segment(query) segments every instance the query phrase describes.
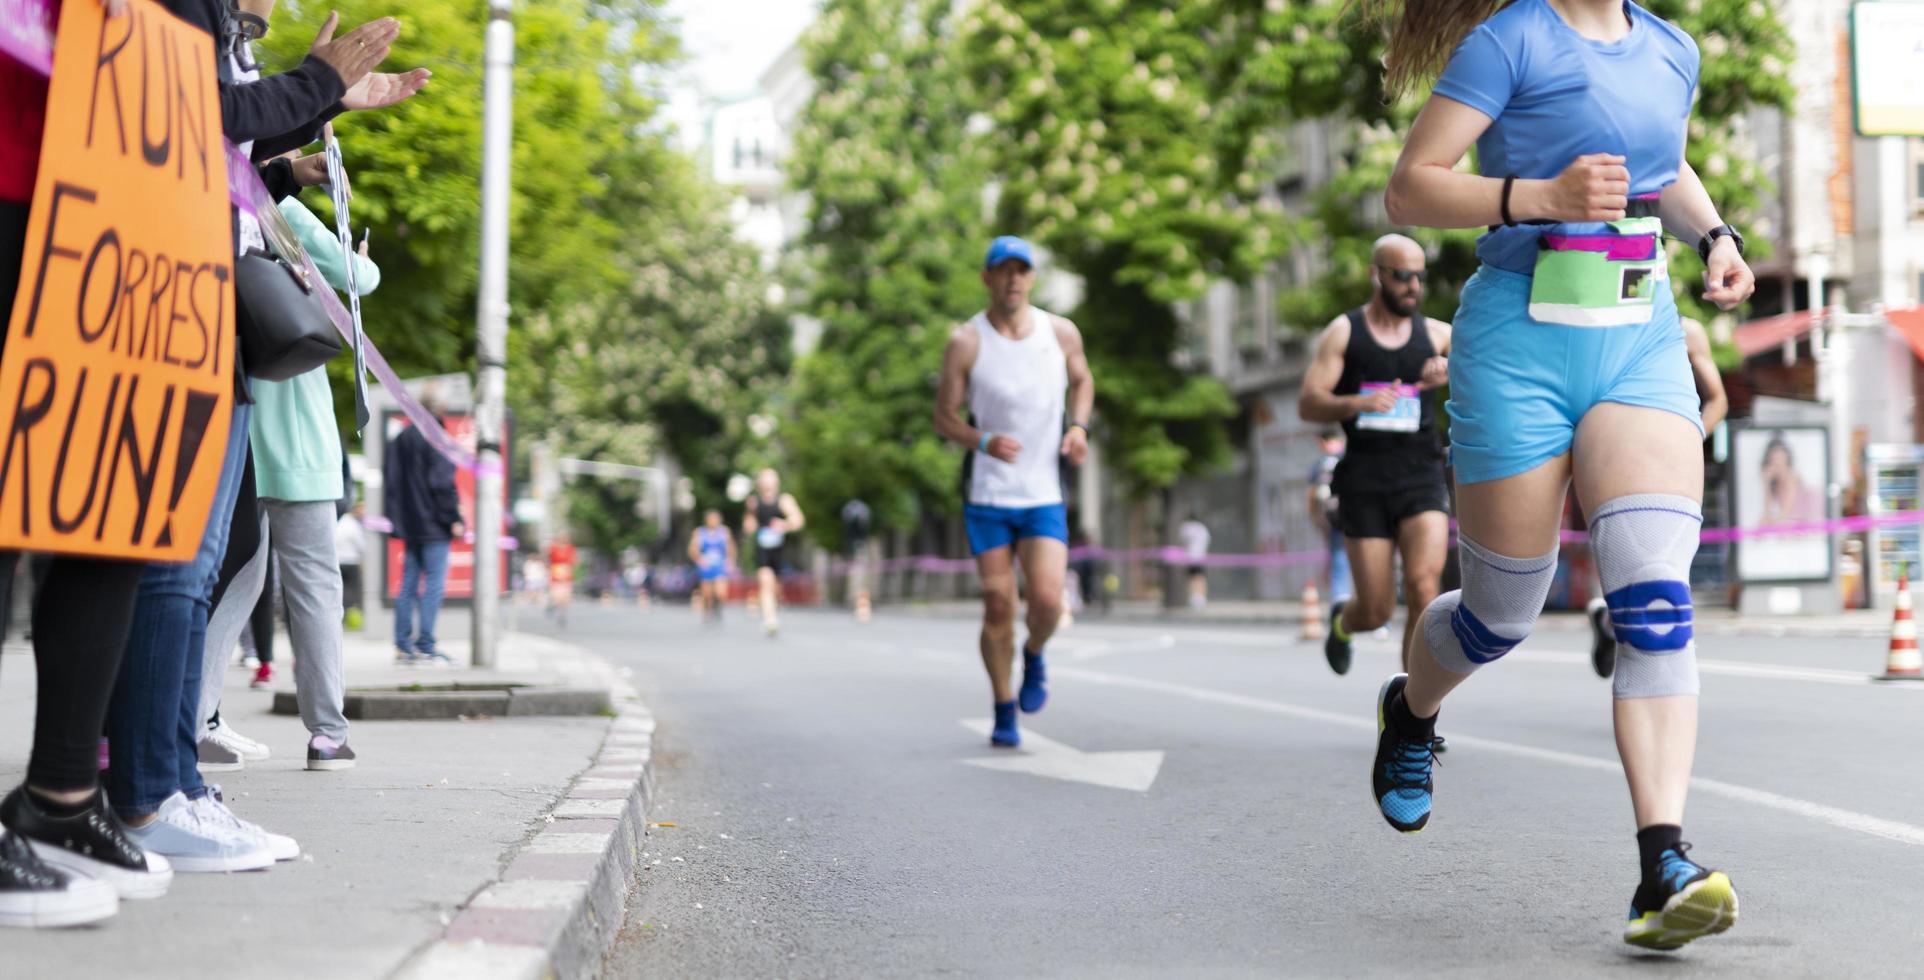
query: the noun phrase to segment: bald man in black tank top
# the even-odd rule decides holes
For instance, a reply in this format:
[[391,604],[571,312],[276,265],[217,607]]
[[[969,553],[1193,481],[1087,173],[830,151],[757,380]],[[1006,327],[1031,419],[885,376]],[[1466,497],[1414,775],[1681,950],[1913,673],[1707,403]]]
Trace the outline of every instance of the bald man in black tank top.
[[[1324,331],[1302,386],[1298,412],[1306,422],[1342,424],[1349,444],[1331,485],[1338,502],[1337,523],[1345,537],[1354,583],[1354,598],[1333,606],[1324,652],[1333,670],[1344,675],[1351,664],[1351,636],[1386,625],[1395,607],[1394,557],[1400,551],[1403,568],[1403,597],[1409,609],[1422,610],[1436,597],[1447,552],[1449,494],[1432,390],[1447,383],[1451,325],[1423,317],[1419,309],[1427,275],[1422,247],[1405,236],[1390,235],[1376,241],[1370,274],[1375,290],[1368,304],[1335,319]],[[1411,615],[1405,625],[1403,655],[1405,662],[1417,616]]]

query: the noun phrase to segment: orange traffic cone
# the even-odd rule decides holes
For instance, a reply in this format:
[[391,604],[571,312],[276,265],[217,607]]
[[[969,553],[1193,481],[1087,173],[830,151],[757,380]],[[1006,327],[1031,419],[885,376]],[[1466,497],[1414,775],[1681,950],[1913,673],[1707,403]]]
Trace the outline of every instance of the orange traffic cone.
[[1913,616],[1912,598],[1906,569],[1900,576],[1896,594],[1894,616],[1886,670],[1881,680],[1924,680],[1924,660],[1919,651],[1916,625]]
[[1319,640],[1323,638],[1327,615],[1314,577],[1307,581],[1302,595],[1303,619],[1301,638],[1305,640]]

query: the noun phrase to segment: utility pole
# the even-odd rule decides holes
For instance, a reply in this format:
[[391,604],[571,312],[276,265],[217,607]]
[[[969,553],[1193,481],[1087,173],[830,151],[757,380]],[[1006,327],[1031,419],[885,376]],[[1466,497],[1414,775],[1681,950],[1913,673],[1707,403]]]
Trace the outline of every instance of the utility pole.
[[473,667],[490,668],[498,662],[499,630],[498,607],[502,566],[500,546],[505,462],[500,451],[505,411],[505,360],[509,310],[507,289],[512,123],[512,74],[514,59],[512,0],[489,0],[489,20],[486,33],[484,131],[482,171],[480,288],[477,315],[477,386],[474,417],[477,439],[474,516]]

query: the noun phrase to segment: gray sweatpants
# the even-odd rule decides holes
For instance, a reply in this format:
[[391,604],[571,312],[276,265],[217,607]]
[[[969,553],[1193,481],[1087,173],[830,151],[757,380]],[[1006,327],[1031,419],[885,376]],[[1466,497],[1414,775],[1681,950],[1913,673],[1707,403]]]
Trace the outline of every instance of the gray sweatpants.
[[260,526],[257,550],[229,583],[218,604],[211,609],[206,630],[203,653],[202,689],[199,701],[199,723],[196,733],[203,733],[219,706],[227,668],[241,636],[248,628],[252,612],[264,586],[270,556],[268,517],[264,511],[259,514]]
[[[294,502],[262,498],[260,505],[268,528],[262,547],[276,560],[290,635],[297,698],[301,717],[310,734],[345,743],[348,726],[344,713],[345,684],[342,647],[343,596],[334,540],[335,508],[334,501]],[[258,570],[253,560],[238,574],[209,621],[206,659],[214,665],[211,704],[207,683],[203,685],[201,710],[203,726],[218,703],[220,673],[233,650],[264,584],[266,566],[260,556]]]

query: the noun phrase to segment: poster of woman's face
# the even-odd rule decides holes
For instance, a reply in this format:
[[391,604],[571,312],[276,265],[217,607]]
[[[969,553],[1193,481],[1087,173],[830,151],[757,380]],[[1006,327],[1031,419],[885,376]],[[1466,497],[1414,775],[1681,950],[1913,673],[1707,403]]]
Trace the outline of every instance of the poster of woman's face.
[[1809,527],[1808,532],[1762,536],[1747,534],[1736,544],[1737,579],[1748,582],[1827,580],[1831,571],[1831,545],[1829,533],[1820,526],[1828,517],[1829,450],[1828,431],[1820,427],[1754,427],[1736,432],[1731,460],[1737,525],[1746,532],[1770,528]]

